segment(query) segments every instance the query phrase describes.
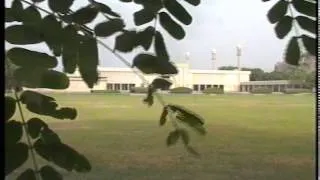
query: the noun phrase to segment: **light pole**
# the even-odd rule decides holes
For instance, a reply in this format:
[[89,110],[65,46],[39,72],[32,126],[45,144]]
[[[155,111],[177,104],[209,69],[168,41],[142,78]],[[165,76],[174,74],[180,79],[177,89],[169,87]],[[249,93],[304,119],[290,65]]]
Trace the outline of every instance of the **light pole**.
[[241,45],[237,45],[236,48],[237,61],[238,75],[238,85],[239,83],[238,89],[239,93],[241,90],[241,86],[240,82],[241,83],[240,77],[241,73],[240,75],[241,71],[240,64],[240,58],[242,53],[242,49]]
[[211,51],[212,65],[212,69],[215,70],[215,66],[216,56],[216,49],[212,49]]

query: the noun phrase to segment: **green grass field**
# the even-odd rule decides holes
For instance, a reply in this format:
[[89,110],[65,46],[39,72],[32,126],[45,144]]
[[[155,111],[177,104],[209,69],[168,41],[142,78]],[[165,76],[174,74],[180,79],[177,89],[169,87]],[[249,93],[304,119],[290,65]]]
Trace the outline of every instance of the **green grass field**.
[[[201,158],[196,158],[187,153],[181,143],[167,149],[165,142],[166,136],[172,128],[170,122],[164,127],[159,127],[159,117],[162,109],[157,103],[150,108],[143,104],[141,96],[107,95],[76,95],[57,94],[53,95],[61,106],[69,106],[76,107],[78,111],[78,120],[70,121],[53,120],[45,116],[52,129],[59,133],[64,142],[70,145],[86,156],[90,161],[93,167],[91,172],[83,174],[63,172],[65,179],[78,180],[82,179],[91,180],[192,180],[196,179],[203,180],[309,180],[314,179],[315,173],[314,164],[315,150],[315,97],[311,95],[277,95],[255,96],[246,95],[196,96],[164,96],[166,101],[183,105],[202,115],[206,121],[207,135],[203,137],[196,134],[191,133],[191,143],[201,154]],[[30,118],[32,114],[26,114]]]

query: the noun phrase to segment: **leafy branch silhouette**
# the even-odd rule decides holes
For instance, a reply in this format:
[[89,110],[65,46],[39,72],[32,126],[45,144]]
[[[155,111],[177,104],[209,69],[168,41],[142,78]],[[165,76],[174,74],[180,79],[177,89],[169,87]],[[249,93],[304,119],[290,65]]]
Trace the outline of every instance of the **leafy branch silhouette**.
[[[75,0],[47,0],[51,12],[38,6],[38,3],[42,3],[46,0],[35,0],[31,2],[24,0],[14,0],[10,8],[6,8],[6,22],[16,22],[21,23],[12,25],[6,28],[6,41],[12,44],[20,45],[37,44],[43,42],[48,46],[53,55],[17,47],[11,48],[6,54],[8,59],[18,67],[13,73],[16,85],[14,92],[15,97],[6,96],[6,129],[8,146],[6,146],[6,176],[23,164],[28,158],[28,150],[30,150],[34,167],[28,169],[21,173],[18,179],[63,179],[62,175],[51,166],[45,165],[39,169],[35,155],[36,153],[44,159],[68,171],[87,172],[91,170],[91,166],[88,160],[81,154],[62,142],[58,135],[42,120],[38,118],[32,118],[25,122],[21,104],[25,105],[26,109],[35,114],[49,116],[59,119],[75,119],[77,115],[76,109],[67,107],[57,109],[58,106],[54,98],[37,92],[28,90],[22,91],[21,87],[34,88],[65,89],[69,86],[69,78],[65,73],[74,73],[78,67],[81,76],[89,88],[93,88],[94,84],[98,82],[98,74],[97,67],[99,63],[97,43],[101,45],[112,53],[121,61],[135,72],[144,83],[148,84],[148,90],[147,97],[142,101],[151,106],[155,96],[163,107],[163,112],[160,119],[160,126],[164,125],[168,117],[171,121],[174,129],[167,137],[167,146],[175,144],[180,137],[187,150],[195,155],[199,155],[190,145],[188,131],[179,127],[179,123],[184,123],[205,135],[203,119],[198,115],[180,106],[167,104],[156,90],[172,85],[167,77],[178,73],[177,69],[171,62],[161,33],[156,28],[158,18],[162,27],[175,39],[180,40],[186,36],[183,29],[165,10],[185,25],[190,25],[193,17],[176,1],[161,0],[153,1],[142,1],[136,0],[133,2],[140,5],[144,8],[134,13],[134,22],[138,26],[154,21],[154,26],[149,26],[141,31],[127,30],[121,16],[105,4],[90,0],[88,5],[74,11],[69,10]],[[141,45],[147,52],[150,48],[154,40],[154,53],[141,53],[134,58],[132,65],[117,52],[126,53]],[[117,33],[122,33],[116,37],[115,47],[113,48],[102,42],[98,37],[108,37]],[[86,24],[93,22],[98,14],[102,14],[107,20],[96,24],[94,29],[89,28]],[[57,64],[57,57],[61,57],[63,63],[64,73],[52,70]],[[151,84],[137,70],[145,74],[160,74]],[[16,110],[16,103],[23,123],[11,119]],[[27,144],[19,142],[23,134],[23,128],[27,137]],[[200,0],[185,0],[194,6],[199,4]],[[47,14],[42,18],[39,10]],[[22,3],[29,5],[25,10]],[[121,2],[132,2],[127,0]]]

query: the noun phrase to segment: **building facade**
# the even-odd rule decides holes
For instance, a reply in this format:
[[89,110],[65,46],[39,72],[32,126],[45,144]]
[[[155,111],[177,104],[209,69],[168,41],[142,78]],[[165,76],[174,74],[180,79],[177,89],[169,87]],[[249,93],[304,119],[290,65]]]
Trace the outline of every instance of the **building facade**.
[[[181,87],[186,87],[191,88],[195,91],[201,91],[207,88],[211,87],[215,87],[222,88],[226,92],[235,92],[240,90],[240,83],[245,82],[249,82],[250,71],[226,70],[200,70],[190,69],[189,64],[185,63],[175,64],[178,69],[178,74],[170,78],[173,84],[170,88]],[[152,80],[158,77],[157,75],[148,75],[142,74],[138,71],[133,72],[132,68],[129,68],[98,67],[100,78],[98,84],[94,86],[93,90],[110,90],[129,91],[133,87],[144,87],[148,86],[139,78],[139,75],[144,76],[146,80],[151,84]],[[90,92],[91,89],[88,88],[84,81],[83,82],[80,75],[77,71],[73,74],[69,75],[70,79],[70,84],[69,88],[62,91],[73,92]],[[135,74],[137,73],[140,75]]]

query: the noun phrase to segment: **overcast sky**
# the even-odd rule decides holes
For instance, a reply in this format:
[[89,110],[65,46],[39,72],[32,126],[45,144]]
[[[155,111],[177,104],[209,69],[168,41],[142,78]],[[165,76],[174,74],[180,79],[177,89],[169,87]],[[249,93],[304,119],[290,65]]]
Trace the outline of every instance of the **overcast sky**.
[[[212,65],[211,58],[211,50],[216,48],[217,54],[216,66],[236,65],[236,45],[239,44],[243,47],[243,51],[241,61],[241,66],[250,67],[258,67],[268,71],[273,70],[274,64],[279,61],[283,60],[283,54],[286,44],[286,40],[278,40],[274,32],[274,26],[267,21],[266,13],[275,2],[263,2],[259,0],[203,0],[199,6],[195,7],[188,4],[182,1],[180,1],[193,17],[193,21],[191,25],[185,26],[186,36],[183,40],[178,41],[172,38],[163,30],[162,30],[172,61],[178,62],[184,60],[185,52],[190,52],[190,63],[192,68],[197,69],[210,69]],[[122,3],[117,0],[107,2],[113,10],[120,13],[126,21],[128,27],[133,27],[133,22],[132,14],[141,8],[141,7],[132,3]],[[126,67],[109,52],[100,47],[99,48],[101,66],[122,67]],[[72,6],[72,10],[87,4],[87,0],[75,0],[76,3]],[[47,51],[46,47],[42,45],[38,46],[30,46],[31,49]],[[103,41],[113,47],[113,36]],[[133,53],[124,55],[127,59],[131,61],[133,57]],[[6,0],[6,7],[10,7],[12,0]],[[102,21],[103,17],[98,16],[97,21]],[[42,3],[41,6],[47,9],[47,5]],[[7,49],[11,46],[6,43]],[[134,53],[139,52],[139,48]]]

